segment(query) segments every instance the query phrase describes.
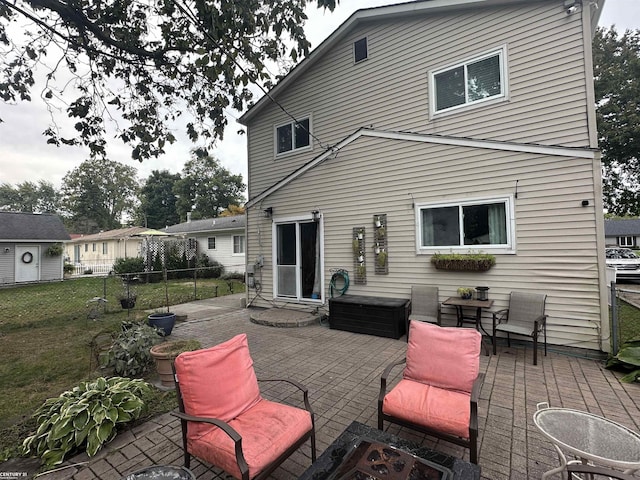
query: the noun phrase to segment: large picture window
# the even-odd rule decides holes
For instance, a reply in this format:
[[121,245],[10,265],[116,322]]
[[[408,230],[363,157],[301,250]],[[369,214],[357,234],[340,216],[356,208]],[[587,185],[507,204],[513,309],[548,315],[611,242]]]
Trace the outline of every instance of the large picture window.
[[450,110],[464,105],[473,104],[500,97],[506,97],[506,80],[504,54],[504,50],[499,50],[460,64],[430,73],[430,81],[433,93],[432,106],[432,113],[438,113]]
[[300,149],[310,147],[310,120],[308,117],[297,121],[293,121],[287,124],[276,127],[276,153],[281,154]]
[[440,251],[444,248],[459,249],[492,249],[513,250],[513,225],[511,211],[511,200],[508,198],[432,205],[420,205],[418,209],[419,249],[427,253],[435,251]]

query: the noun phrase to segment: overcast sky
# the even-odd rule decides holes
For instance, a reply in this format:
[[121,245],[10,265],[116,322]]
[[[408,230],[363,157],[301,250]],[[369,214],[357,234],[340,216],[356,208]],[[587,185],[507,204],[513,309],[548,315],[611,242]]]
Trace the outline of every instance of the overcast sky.
[[[0,126],[0,183],[9,183],[13,185],[27,181],[49,180],[58,188],[63,176],[88,158],[87,148],[79,147],[55,147],[47,144],[42,132],[49,125],[49,116],[34,89],[34,101],[11,106],[0,102],[0,116],[4,121]],[[167,148],[167,152],[162,158],[147,160],[142,163],[130,159],[130,149],[117,140],[112,141],[109,158],[137,168],[139,179],[146,179],[152,170],[166,169],[173,173],[179,173],[193,146],[181,132],[175,132],[179,142]],[[357,9],[395,3],[390,0],[343,0],[334,12],[324,12],[313,7],[314,1],[310,2],[311,6],[308,10],[309,19],[305,28],[308,37],[314,47],[320,43]],[[224,138],[212,152],[232,174],[241,174],[246,184],[247,172],[246,137],[236,133],[242,127],[231,117]],[[627,29],[640,29],[640,0],[606,0],[600,20],[601,27],[615,25],[619,31]],[[237,112],[232,112],[238,118],[241,114]]]

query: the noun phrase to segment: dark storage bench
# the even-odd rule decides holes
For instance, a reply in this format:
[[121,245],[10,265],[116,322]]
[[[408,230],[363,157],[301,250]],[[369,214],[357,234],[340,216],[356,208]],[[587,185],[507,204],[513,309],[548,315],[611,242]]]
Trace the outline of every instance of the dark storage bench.
[[398,339],[405,333],[409,304],[409,299],[374,297],[358,295],[344,295],[329,300],[329,320],[330,328],[348,331]]

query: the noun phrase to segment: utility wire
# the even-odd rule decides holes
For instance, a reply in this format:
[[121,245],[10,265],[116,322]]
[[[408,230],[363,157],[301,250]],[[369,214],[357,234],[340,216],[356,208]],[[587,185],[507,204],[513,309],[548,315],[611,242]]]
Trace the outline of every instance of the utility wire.
[[[223,46],[219,45],[218,46],[232,61],[251,81],[253,84],[257,86],[270,101],[276,105],[289,117],[294,121],[296,126],[301,128],[307,132],[320,146],[322,148],[327,151],[332,149],[333,147],[325,144],[314,134],[301,123],[280,103],[254,78],[252,74],[245,69],[236,59],[235,55],[231,55],[233,54]],[[203,34],[216,44],[216,39],[212,36],[191,10],[177,1],[174,2],[178,8],[193,25],[202,31]]]

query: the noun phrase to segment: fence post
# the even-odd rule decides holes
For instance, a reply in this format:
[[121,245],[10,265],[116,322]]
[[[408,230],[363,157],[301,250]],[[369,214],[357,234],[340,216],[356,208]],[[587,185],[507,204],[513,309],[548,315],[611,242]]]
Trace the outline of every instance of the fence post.
[[618,302],[616,288],[616,284],[614,280],[611,283],[611,318],[612,354],[613,356],[617,355],[618,351],[618,345],[619,341],[618,336]]

